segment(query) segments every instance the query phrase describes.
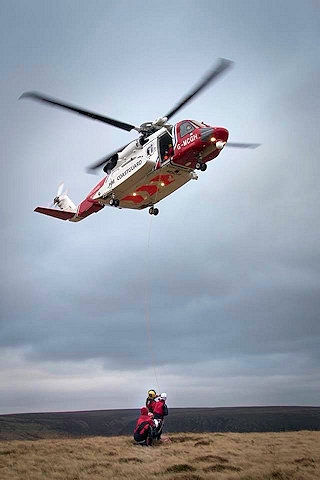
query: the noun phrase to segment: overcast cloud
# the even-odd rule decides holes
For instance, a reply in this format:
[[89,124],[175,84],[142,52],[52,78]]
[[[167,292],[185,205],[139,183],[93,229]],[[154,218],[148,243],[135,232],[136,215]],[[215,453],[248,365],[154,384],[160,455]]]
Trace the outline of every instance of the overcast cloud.
[[[1,1],[0,10],[1,154],[2,158],[1,195],[0,413],[141,407],[149,387],[168,392],[168,406],[319,405],[320,229],[319,207],[320,95],[320,1],[288,1],[165,1],[161,2],[80,0],[47,2]],[[159,203],[160,215],[153,218],[146,211],[106,209],[76,225],[33,213],[34,207],[51,203],[60,182],[64,181],[74,202],[78,204],[101,178],[85,174],[85,167],[136,136],[68,112],[18,98],[24,91],[35,90],[136,125],[163,115],[209,70],[219,56],[234,60],[233,68],[175,116],[173,121],[190,118],[230,129],[230,141],[258,142],[263,145],[257,150],[225,149],[198,178]]]

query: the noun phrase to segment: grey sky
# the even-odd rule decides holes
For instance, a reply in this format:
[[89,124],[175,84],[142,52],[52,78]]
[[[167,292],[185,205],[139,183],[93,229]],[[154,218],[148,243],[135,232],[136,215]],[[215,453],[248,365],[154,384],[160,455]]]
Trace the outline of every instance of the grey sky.
[[[319,217],[320,1],[188,1],[159,2],[127,1],[1,1],[0,3],[0,62],[2,150],[0,376],[0,413],[111,408],[137,408],[143,403],[147,389],[153,387],[168,392],[168,406],[319,405],[320,221]],[[32,213],[35,206],[49,204],[62,180],[68,188],[70,196],[77,204],[101,178],[85,174],[85,167],[136,136],[88,119],[26,100],[17,101],[23,91],[35,90],[136,125],[162,115],[190,90],[220,56],[234,60],[234,67],[171,120],[191,118],[230,129],[230,140],[263,143],[258,150],[225,149],[200,177],[160,203],[160,215],[154,219],[146,212],[107,208],[76,225]]]

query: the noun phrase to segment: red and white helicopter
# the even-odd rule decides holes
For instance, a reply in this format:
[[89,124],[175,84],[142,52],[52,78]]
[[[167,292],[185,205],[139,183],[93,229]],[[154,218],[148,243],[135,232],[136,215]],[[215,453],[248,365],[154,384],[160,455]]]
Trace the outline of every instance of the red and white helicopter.
[[[219,59],[218,63],[200,82],[196,87],[162,118],[136,126],[101,115],[35,92],[26,92],[19,98],[28,98],[63,108],[127,131],[135,130],[139,133],[139,137],[90,166],[87,171],[92,172],[102,166],[107,175],[98,183],[77,207],[60,186],[52,204],[58,208],[37,207],[34,211],[54,217],[75,222],[79,221],[109,205],[120,208],[140,209],[149,208],[149,214],[157,215],[160,211],[154,205],[172,193],[192,179],[199,179],[195,170],[205,171],[208,162],[218,156],[227,143],[229,133],[227,129],[222,127],[213,127],[204,123],[192,120],[183,120],[173,125],[167,123],[169,119],[211,82],[232,65],[231,60]],[[228,146],[244,148],[255,148],[260,144],[244,143],[228,143]]]

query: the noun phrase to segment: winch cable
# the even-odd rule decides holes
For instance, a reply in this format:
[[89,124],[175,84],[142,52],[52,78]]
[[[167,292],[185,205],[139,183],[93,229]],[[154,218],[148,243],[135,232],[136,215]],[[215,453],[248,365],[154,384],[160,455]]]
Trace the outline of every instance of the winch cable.
[[[150,217],[148,233],[147,238],[146,266],[146,274],[145,297],[145,312],[146,328],[148,348],[153,368],[155,380],[158,388],[158,393],[160,393],[159,383],[156,368],[156,358],[154,350],[153,345],[151,330],[150,300],[151,296],[150,285],[151,285],[150,264],[150,252],[151,232],[153,216],[152,214]],[[153,204],[157,203],[157,198],[160,185],[161,181],[161,175],[159,175],[158,186]]]
[[[153,217],[151,214],[149,222],[149,227],[147,237],[146,265],[145,269],[146,269],[145,296],[144,295],[145,305],[145,316],[147,337],[148,349],[150,353],[154,374],[155,379],[157,387],[157,393],[160,394],[160,388],[156,368],[156,358],[154,350],[153,345],[151,330],[150,300],[151,296],[151,291],[150,287],[151,283],[150,266],[150,254],[151,232]],[[160,173],[159,175],[157,189],[154,201],[154,204],[156,204],[160,185],[162,180]],[[167,442],[172,442],[168,436],[164,437],[162,441]],[[162,430],[163,432],[164,420],[163,418],[162,425]]]
[[147,340],[148,348],[153,368],[155,380],[158,388],[158,393],[160,390],[156,368],[156,358],[154,350],[151,329],[150,301],[151,296],[150,285],[150,271],[149,267],[150,263],[150,241],[151,235],[152,215],[150,219],[147,241],[146,264],[146,277],[145,296],[144,301],[145,299],[145,314],[146,328]]

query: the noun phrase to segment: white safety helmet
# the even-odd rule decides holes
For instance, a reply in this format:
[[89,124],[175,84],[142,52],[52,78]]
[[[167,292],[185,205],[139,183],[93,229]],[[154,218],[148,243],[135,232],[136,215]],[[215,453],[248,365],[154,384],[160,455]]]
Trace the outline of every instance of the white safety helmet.
[[167,394],[165,393],[161,393],[160,397],[162,400],[166,400],[167,398]]

